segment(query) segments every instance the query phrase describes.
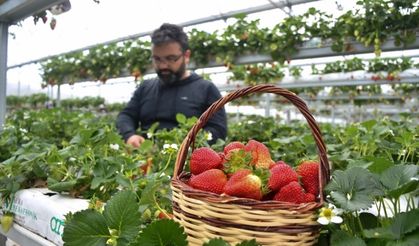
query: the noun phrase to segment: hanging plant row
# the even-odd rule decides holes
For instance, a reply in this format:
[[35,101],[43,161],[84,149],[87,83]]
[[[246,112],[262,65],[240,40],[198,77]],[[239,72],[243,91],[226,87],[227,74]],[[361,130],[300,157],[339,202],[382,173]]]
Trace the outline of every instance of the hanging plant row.
[[[337,53],[352,51],[354,41],[360,42],[367,47],[373,46],[377,56],[381,55],[381,45],[388,40],[394,40],[394,44],[399,47],[403,47],[415,42],[419,24],[419,10],[417,1],[411,0],[402,1],[394,0],[390,2],[382,0],[372,2],[368,0],[357,1],[359,7],[356,11],[351,10],[336,18],[322,11],[311,8],[304,14],[285,18],[271,28],[261,27],[258,20],[249,21],[244,14],[235,16],[236,22],[226,27],[222,32],[218,30],[211,33],[195,29],[189,31],[190,46],[193,51],[193,61],[198,66],[205,66],[212,60],[229,67],[234,63],[235,58],[242,55],[257,54],[271,55],[272,61],[282,65],[298,53],[300,47],[305,43],[313,39],[321,39],[320,45],[331,44],[331,50]],[[99,45],[88,50],[70,53],[52,58],[41,63],[42,86],[91,80],[98,80],[104,83],[110,78],[132,75],[137,81],[150,67],[150,43],[145,37],[141,39],[106,45]]]

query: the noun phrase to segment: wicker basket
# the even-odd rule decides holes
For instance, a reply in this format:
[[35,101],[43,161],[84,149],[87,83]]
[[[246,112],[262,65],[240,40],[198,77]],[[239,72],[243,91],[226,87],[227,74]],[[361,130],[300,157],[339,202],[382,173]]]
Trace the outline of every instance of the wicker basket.
[[190,146],[194,150],[195,136],[213,114],[230,101],[254,93],[273,93],[283,96],[296,106],[306,119],[316,142],[320,161],[319,186],[321,192],[329,180],[329,174],[330,170],[324,143],[318,126],[303,100],[288,90],[271,85],[258,85],[236,90],[215,102],[203,113],[184,139],[177,156],[173,178],[171,184],[173,195],[173,207],[174,219],[182,225],[188,235],[189,245],[201,245],[213,238],[221,238],[233,245],[245,240],[255,239],[260,245],[313,245],[317,240],[319,233],[319,226],[316,221],[316,211],[324,202],[323,192],[320,193],[320,197],[318,202],[295,204],[277,201],[259,201],[216,194],[192,188],[185,183],[191,175],[183,170]]

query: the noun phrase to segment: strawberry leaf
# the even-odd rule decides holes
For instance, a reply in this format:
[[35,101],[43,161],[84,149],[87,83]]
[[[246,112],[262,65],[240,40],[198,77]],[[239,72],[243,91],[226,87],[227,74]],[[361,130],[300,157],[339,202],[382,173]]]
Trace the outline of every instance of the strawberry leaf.
[[140,212],[144,212],[147,208],[152,207],[156,204],[156,194],[158,190],[162,185],[162,181],[155,174],[147,177],[147,184],[143,191],[142,190],[141,197],[139,202],[140,208]]
[[167,245],[180,246],[187,246],[188,244],[187,239],[186,241],[187,236],[184,231],[183,227],[180,226],[180,224],[172,220],[166,219],[158,220],[153,222],[142,231],[139,236],[135,245],[163,246]]
[[69,191],[74,187],[76,186],[77,182],[77,180],[76,179],[67,181],[59,181],[53,178],[49,177],[48,177],[47,181],[48,185],[48,187],[50,190],[58,192]]
[[419,168],[415,165],[398,165],[389,168],[381,174],[380,179],[381,183],[383,184],[386,189],[386,193],[390,196],[397,199],[402,195],[413,191],[418,188],[419,182],[417,178],[418,176],[418,172]]
[[105,218],[98,211],[91,209],[80,211],[75,213],[70,221],[66,221],[62,238],[66,245],[71,246],[81,246],[88,245],[95,246],[106,245],[106,242],[111,236],[107,227]]
[[215,238],[217,239],[212,239],[207,242],[202,245],[204,246],[230,246],[230,244],[225,241],[224,240],[220,238]]
[[340,208],[351,211],[357,211],[361,209],[366,209],[370,207],[374,201],[374,197],[383,194],[382,186],[379,182],[377,177],[371,173],[366,169],[358,167],[354,167],[343,171],[339,169],[332,174],[332,179],[325,189],[330,193],[331,197]]
[[387,158],[372,156],[367,156],[366,158],[369,162],[373,162],[368,167],[368,168],[372,173],[376,173],[379,174],[383,172],[389,168],[390,167],[394,165],[392,160],[387,159]]
[[330,241],[333,242],[333,243],[334,246],[345,246],[349,245],[354,246],[366,246],[366,243],[361,239],[357,237],[353,236],[346,232],[341,230],[339,230],[334,232],[333,231]]
[[397,214],[388,226],[381,227],[368,230],[364,230],[364,233],[367,238],[381,238],[393,240],[401,240],[407,238],[408,235],[413,234],[417,234],[419,227],[419,209],[415,209],[408,212]]
[[107,224],[110,229],[114,229],[119,232],[118,239],[118,245],[120,245],[120,241],[129,241],[137,235],[139,230],[140,222],[139,206],[137,202],[136,196],[133,192],[129,191],[122,191],[113,196],[107,203],[104,209],[103,214],[106,220]]
[[259,245],[256,241],[255,239],[251,240],[247,240],[235,245],[236,246],[259,246]]
[[83,210],[75,213],[72,218],[66,221],[63,237],[64,244],[71,246],[79,246],[90,245],[94,246],[105,245],[109,239],[116,240],[117,245],[128,245],[130,240],[134,239],[138,234],[140,222],[140,215],[138,211],[138,204],[136,200],[136,195],[130,191],[123,191],[114,195],[107,203],[102,214],[96,210],[90,209]]

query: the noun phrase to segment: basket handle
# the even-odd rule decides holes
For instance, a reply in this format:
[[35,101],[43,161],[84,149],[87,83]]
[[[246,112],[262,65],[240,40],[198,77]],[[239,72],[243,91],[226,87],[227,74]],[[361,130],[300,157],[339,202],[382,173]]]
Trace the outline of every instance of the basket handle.
[[[202,129],[212,115],[220,109],[227,103],[235,99],[251,94],[259,92],[264,92],[277,94],[283,96],[290,102],[296,106],[305,118],[310,128],[316,144],[320,161],[319,181],[319,190],[322,191],[323,187],[327,184],[330,178],[330,169],[327,154],[326,146],[322,138],[322,135],[319,127],[304,101],[294,93],[286,89],[275,86],[275,85],[264,84],[262,85],[258,85],[246,87],[232,92],[214,102],[199,118],[195,124],[192,127],[183,141],[180,147],[175,164],[174,174],[173,178],[176,180],[183,170],[189,148],[191,145],[194,150],[195,139],[196,135],[200,129]],[[320,192],[321,201],[324,200],[322,192]]]

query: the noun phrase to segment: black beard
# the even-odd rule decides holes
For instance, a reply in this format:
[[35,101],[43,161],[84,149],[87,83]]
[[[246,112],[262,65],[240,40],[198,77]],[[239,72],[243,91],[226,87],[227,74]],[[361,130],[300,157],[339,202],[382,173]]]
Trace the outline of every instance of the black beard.
[[184,74],[185,72],[185,64],[183,63],[180,68],[176,71],[173,71],[169,69],[159,70],[156,71],[159,78],[162,83],[169,86],[174,84],[175,82],[180,80]]

